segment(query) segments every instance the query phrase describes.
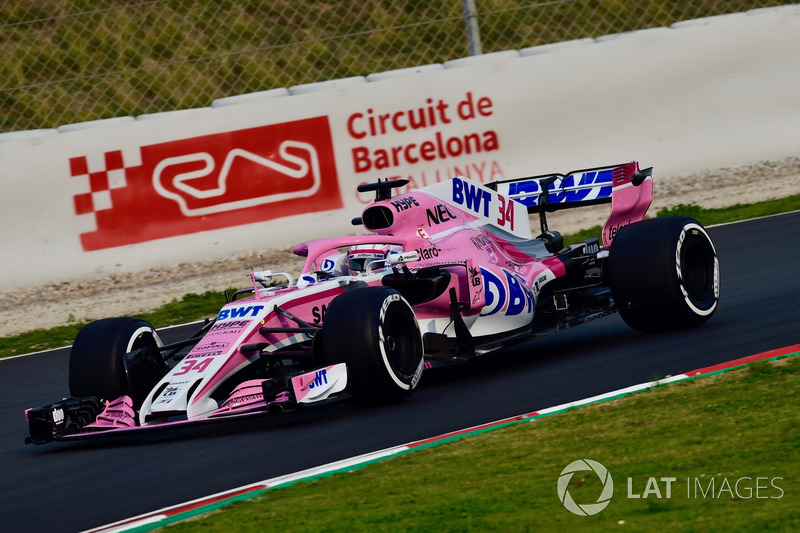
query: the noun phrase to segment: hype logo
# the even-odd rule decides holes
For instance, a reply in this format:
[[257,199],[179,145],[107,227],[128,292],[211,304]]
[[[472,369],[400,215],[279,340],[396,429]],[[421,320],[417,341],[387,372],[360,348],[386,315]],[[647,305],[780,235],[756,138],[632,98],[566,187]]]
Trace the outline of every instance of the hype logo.
[[80,234],[84,250],[95,250],[273,219],[293,215],[341,208],[342,204],[335,164],[330,127],[326,116],[295,121],[166,142],[103,153],[102,159],[83,156],[70,159],[71,176],[80,192],[74,196],[75,214],[89,221],[91,231]]

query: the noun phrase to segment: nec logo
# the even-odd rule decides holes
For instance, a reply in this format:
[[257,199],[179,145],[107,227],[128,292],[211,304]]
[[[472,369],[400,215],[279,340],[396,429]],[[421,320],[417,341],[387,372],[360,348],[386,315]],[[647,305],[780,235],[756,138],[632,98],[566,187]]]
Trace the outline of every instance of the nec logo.
[[336,171],[330,127],[327,116],[178,140],[136,148],[105,152],[99,159],[82,156],[70,158],[70,176],[79,192],[74,197],[75,215],[89,219],[92,230],[80,235],[84,251],[96,250],[279,218],[302,213],[335,209],[343,207]]

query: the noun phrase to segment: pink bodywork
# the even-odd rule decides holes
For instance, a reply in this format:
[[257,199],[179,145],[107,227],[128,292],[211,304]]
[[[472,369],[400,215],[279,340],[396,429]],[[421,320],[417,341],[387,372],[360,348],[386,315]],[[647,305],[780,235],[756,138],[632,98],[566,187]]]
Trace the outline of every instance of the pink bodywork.
[[[349,374],[345,362],[320,367],[318,347],[312,343],[321,330],[327,308],[341,293],[367,285],[395,288],[412,307],[422,340],[432,339],[424,369],[463,360],[542,333],[535,328],[534,315],[542,286],[573,273],[576,258],[584,259],[592,290],[602,256],[595,239],[563,250],[547,250],[559,241],[552,233],[533,239],[528,209],[544,217],[548,210],[611,202],[610,214],[602,229],[602,246],[608,250],[621,227],[643,220],[652,200],[653,185],[649,169],[642,172],[634,163],[495,182],[496,191],[461,176],[392,197],[389,192],[404,182],[367,187],[381,197],[362,211],[361,223],[371,234],[307,241],[296,246],[293,252],[306,258],[298,283],[292,280],[274,287],[270,271],[252,272],[253,288],[240,291],[203,330],[203,338],[165,374],[146,397],[137,412],[129,395],[107,401],[94,421],[72,434],[72,426],[52,431],[50,438],[76,439],[106,433],[149,431],[195,422],[207,424],[223,419],[240,419],[289,410],[335,398],[347,390]],[[35,415],[37,424],[76,424],[67,414],[65,404],[60,403],[24,412],[27,419]],[[555,295],[541,310],[558,309]],[[87,403],[95,413],[101,406],[96,398]],[[363,246],[354,252],[348,264],[348,252],[355,246]],[[37,439],[47,442],[46,428]],[[605,316],[608,308],[590,317]],[[195,338],[177,346],[191,346]],[[280,372],[273,372],[273,366],[283,365]],[[249,367],[263,356],[260,366]]]
[[91,429],[100,429],[102,430],[123,427],[132,427],[136,426],[136,414],[132,405],[132,399],[126,395],[107,403],[102,413],[96,417],[95,422],[87,425],[86,428]]
[[[459,177],[374,203],[365,208],[362,217],[373,234],[307,241],[296,246],[293,252],[306,258],[302,273],[303,283],[265,289],[254,283],[255,292],[223,307],[213,327],[165,379],[175,389],[165,389],[142,410],[140,423],[145,424],[146,409],[155,414],[185,410],[189,419],[247,411],[266,407],[258,383],[242,383],[220,407],[209,397],[223,381],[248,364],[258,351],[242,350],[243,346],[262,346],[269,351],[309,340],[303,333],[261,332],[261,328],[296,328],[298,323],[275,311],[275,305],[308,325],[320,325],[327,305],[344,290],[340,278],[330,280],[318,279],[314,273],[351,246],[369,244],[391,245],[417,254],[408,266],[415,270],[434,267],[451,272],[450,285],[436,299],[413,306],[422,330],[453,335],[453,328],[446,328],[451,312],[451,289],[455,294],[460,311],[474,335],[490,335],[523,327],[532,321],[540,286],[566,274],[565,262],[546,250],[544,243],[532,237],[529,217],[525,206],[479,184]],[[603,229],[603,244],[607,247],[620,227],[642,219],[652,200],[652,181],[648,178],[640,186],[633,186],[631,180],[638,168],[636,162],[613,168],[612,211]],[[381,285],[383,276],[393,276],[388,267],[356,279],[369,285]],[[293,382],[297,393],[307,384]],[[169,394],[176,398],[185,397],[181,405],[173,401]]]

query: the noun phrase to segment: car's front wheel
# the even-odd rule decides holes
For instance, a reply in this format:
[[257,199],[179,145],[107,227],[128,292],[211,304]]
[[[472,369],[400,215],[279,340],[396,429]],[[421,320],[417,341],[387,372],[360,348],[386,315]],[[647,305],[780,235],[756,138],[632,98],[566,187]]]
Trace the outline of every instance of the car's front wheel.
[[69,386],[71,395],[76,397],[95,396],[101,399],[112,400],[124,395],[131,396],[135,407],[139,406],[150,389],[168,371],[168,365],[160,356],[158,349],[162,344],[160,338],[152,325],[141,319],[125,317],[115,317],[91,322],[80,330],[71,349],[69,363]]
[[423,348],[422,339],[416,317],[409,303],[395,290],[385,287],[366,287],[344,293],[331,301],[324,318],[322,336],[324,359],[327,364],[346,362],[348,370],[348,381],[355,400],[363,404],[378,404],[401,400],[411,394],[418,384],[423,368]]

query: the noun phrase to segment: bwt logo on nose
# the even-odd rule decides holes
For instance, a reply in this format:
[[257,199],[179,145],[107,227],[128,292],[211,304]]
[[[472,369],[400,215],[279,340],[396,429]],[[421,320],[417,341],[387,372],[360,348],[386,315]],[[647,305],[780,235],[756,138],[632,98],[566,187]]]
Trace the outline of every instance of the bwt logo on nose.
[[327,116],[166,142],[158,144],[106,152],[101,157],[79,156],[70,159],[70,176],[79,192],[74,197],[75,214],[90,221],[91,230],[80,235],[84,250],[95,250],[273,219],[302,213],[337,209],[343,206],[338,184],[330,128]]
[[238,319],[248,317],[254,317],[258,316],[259,312],[264,309],[265,305],[256,305],[252,306],[246,306],[223,309],[218,313],[217,320],[218,322],[231,319]]

